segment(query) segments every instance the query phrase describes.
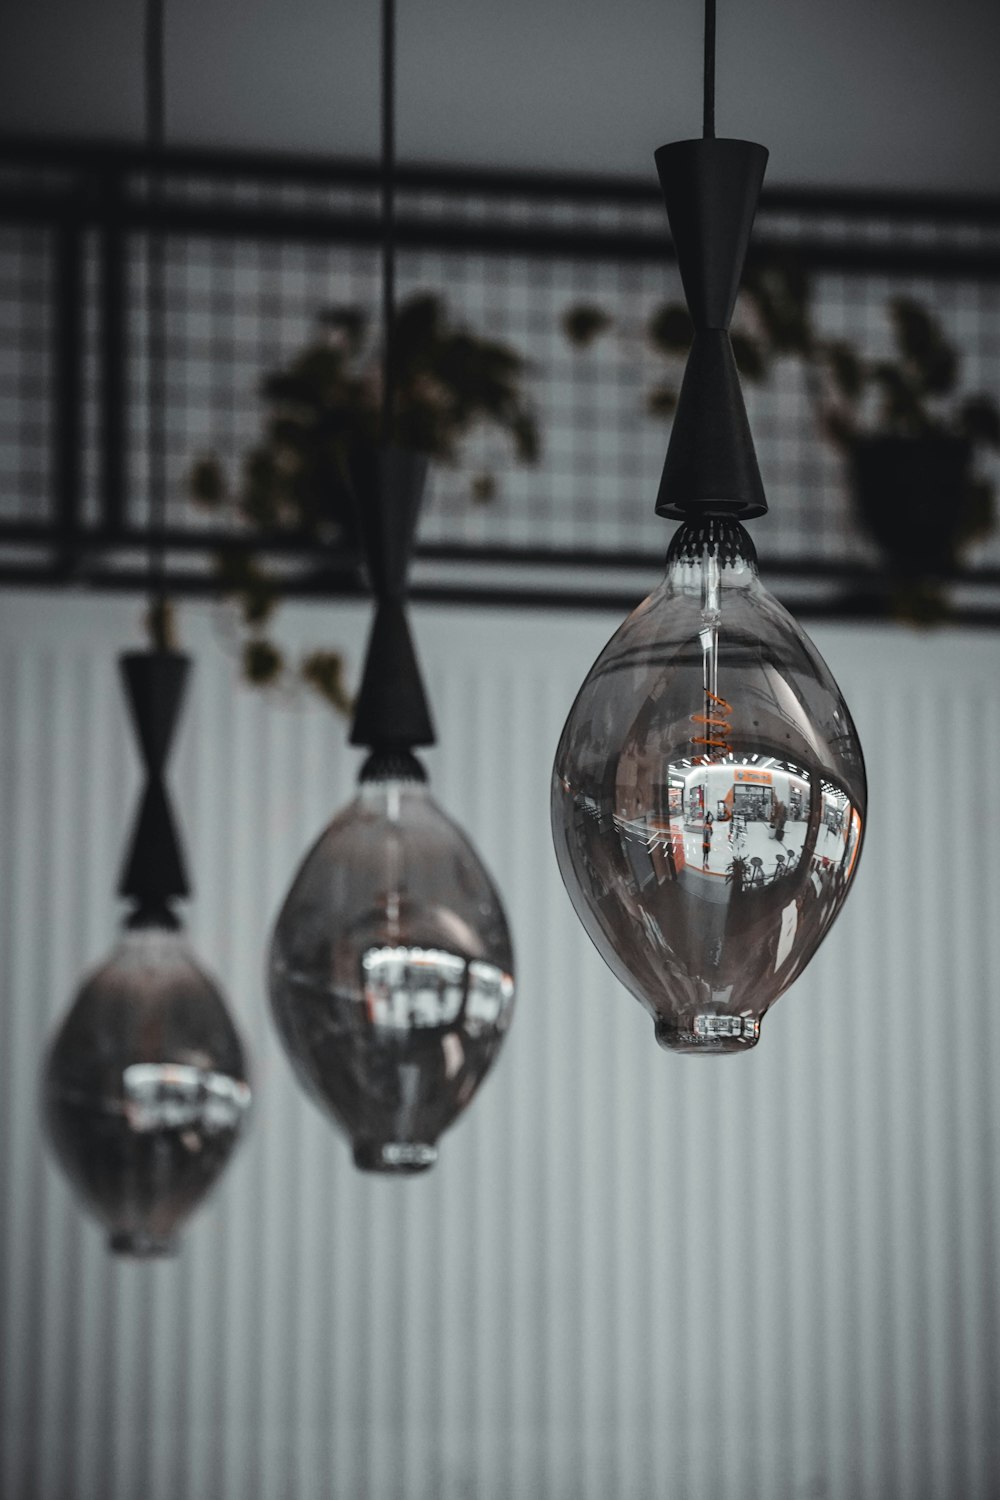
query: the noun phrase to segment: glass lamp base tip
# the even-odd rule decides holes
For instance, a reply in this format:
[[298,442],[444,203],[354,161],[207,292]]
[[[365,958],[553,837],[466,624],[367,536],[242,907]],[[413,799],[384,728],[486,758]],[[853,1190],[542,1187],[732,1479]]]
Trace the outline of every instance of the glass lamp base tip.
[[659,1018],[655,1023],[655,1033],[658,1044],[665,1050],[678,1053],[715,1055],[743,1052],[755,1046],[760,1039],[760,1021],[750,1016],[695,1015],[690,1026],[678,1026]]
[[113,1254],[136,1259],[149,1259],[176,1255],[179,1248],[177,1238],[167,1236],[158,1236],[140,1230],[113,1232],[109,1238],[109,1248]]
[[354,1160],[357,1167],[364,1171],[398,1175],[413,1174],[426,1170],[436,1163],[438,1155],[436,1146],[423,1143],[400,1143],[394,1142],[382,1143],[360,1142],[354,1146]]

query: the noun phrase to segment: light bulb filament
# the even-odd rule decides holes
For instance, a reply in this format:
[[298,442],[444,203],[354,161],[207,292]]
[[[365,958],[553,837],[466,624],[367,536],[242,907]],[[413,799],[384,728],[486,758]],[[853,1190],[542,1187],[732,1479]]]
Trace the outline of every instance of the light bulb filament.
[[705,689],[705,712],[691,715],[691,721],[704,728],[704,734],[691,737],[692,746],[701,747],[701,759],[710,760],[732,753],[729,737],[731,729],[730,716],[733,711],[731,704],[712,690]]

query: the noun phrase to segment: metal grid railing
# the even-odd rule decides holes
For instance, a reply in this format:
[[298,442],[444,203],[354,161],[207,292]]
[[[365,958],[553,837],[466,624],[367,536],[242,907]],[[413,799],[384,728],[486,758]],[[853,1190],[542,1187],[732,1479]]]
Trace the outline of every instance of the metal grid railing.
[[[670,426],[647,410],[648,394],[667,368],[644,334],[651,312],[681,293],[655,191],[633,186],[405,172],[400,188],[399,290],[440,292],[453,316],[524,354],[543,447],[536,466],[518,466],[507,440],[485,429],[471,437],[456,468],[437,467],[421,532],[423,554],[505,558],[507,586],[517,583],[518,558],[558,569],[567,563],[592,569],[662,557],[667,537],[652,508]],[[146,524],[144,243],[147,225],[142,157],[115,152],[19,153],[10,148],[0,178],[0,529],[4,577],[127,579]],[[208,552],[232,527],[191,502],[189,476],[194,459],[212,452],[231,476],[261,431],[261,377],[283,366],[310,339],[319,310],[346,303],[374,312],[377,295],[377,201],[373,174],[361,167],[196,158],[190,154],[169,160],[158,225],[167,234],[169,535],[179,583],[207,573]],[[963,355],[963,387],[1000,390],[1000,209],[990,204],[929,203],[784,193],[762,205],[755,244],[795,254],[814,271],[815,321],[827,333],[850,336],[871,356],[888,350],[887,302],[904,292],[938,313]],[[779,361],[767,385],[747,386],[747,405],[772,511],[755,530],[761,556],[780,572],[824,578],[873,567],[877,557],[853,518],[839,459],[819,435],[801,368],[790,359]],[[588,349],[573,348],[561,328],[564,312],[581,301],[602,307],[612,324]],[[995,534],[972,554],[972,576],[996,584],[1000,538]],[[496,496],[486,503],[471,499],[472,478],[486,468],[497,476]]]

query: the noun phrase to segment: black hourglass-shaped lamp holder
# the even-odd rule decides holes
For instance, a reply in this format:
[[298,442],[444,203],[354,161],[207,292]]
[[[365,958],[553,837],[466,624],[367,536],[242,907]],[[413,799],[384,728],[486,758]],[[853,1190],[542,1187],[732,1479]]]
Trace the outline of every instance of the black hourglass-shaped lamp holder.
[[427,473],[427,458],[395,447],[368,450],[354,462],[351,478],[359,529],[376,606],[350,738],[352,745],[367,747],[372,752],[362,771],[362,780],[385,777],[394,767],[409,778],[425,779],[422,768],[412,753],[415,748],[435,743],[434,729],[407,616],[407,577]]
[[655,158],[684,290],[694,328],[656,504],[656,514],[675,519],[727,516],[743,521],[766,513],[767,506],[728,330],[739,287],[768,155],[766,148],[752,142],[714,137],[670,143],[657,150]]
[[179,923],[171,908],[171,901],[191,894],[182,849],[165,782],[165,769],[182,702],[190,662],[187,656],[167,650],[123,654],[119,662],[129,709],[143,763],[146,779],[119,885],[119,895],[136,903],[128,921],[131,927],[158,925],[176,927]]

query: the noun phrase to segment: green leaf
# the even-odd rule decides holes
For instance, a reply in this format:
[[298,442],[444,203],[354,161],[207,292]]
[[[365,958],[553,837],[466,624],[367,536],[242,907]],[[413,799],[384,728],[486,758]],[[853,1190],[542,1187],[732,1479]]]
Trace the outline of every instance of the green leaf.
[[345,685],[343,657],[337,652],[316,650],[303,658],[300,667],[300,674],[303,680],[339,712],[344,715],[350,714],[354,705]]
[[685,354],[690,347],[694,331],[690,315],[687,309],[679,304],[667,304],[654,312],[648,324],[648,335],[654,347],[667,354]]
[[215,572],[222,592],[238,601],[244,623],[251,628],[258,628],[266,622],[276,606],[278,591],[276,581],[267,574],[256,558],[248,553],[220,553],[215,559]]
[[919,392],[914,389],[903,370],[898,366],[886,361],[879,361],[871,367],[870,376],[881,395],[880,429],[887,433],[901,436],[918,435],[927,430],[929,421],[921,402]]
[[171,652],[178,650],[175,610],[173,600],[164,595],[152,599],[145,616],[145,624],[151,647],[154,651]]
[[859,399],[863,391],[866,377],[864,365],[860,357],[852,346],[845,340],[830,340],[825,343],[822,348],[831,380],[836,391],[846,402],[853,403]]
[[355,358],[363,349],[368,323],[368,315],[361,309],[354,306],[337,306],[320,312],[319,319],[321,326],[341,337],[350,356]]
[[996,522],[994,488],[989,481],[979,478],[969,478],[961,497],[961,510],[956,535],[957,542],[963,546],[985,538],[992,533]]
[[763,342],[772,355],[791,354],[808,355],[814,342],[810,313],[811,289],[806,271],[791,254],[751,261],[745,268],[742,284],[742,298],[752,309],[763,336]]
[[678,393],[673,387],[663,386],[657,386],[649,393],[648,402],[648,409],[651,415],[659,417],[671,417],[676,409],[678,398]]
[[245,642],[243,653],[243,670],[247,681],[256,686],[263,686],[273,684],[281,674],[284,664],[283,654],[267,640],[256,638]]
[[253,557],[247,557],[243,571],[243,580],[239,595],[244,623],[250,628],[258,628],[265,624],[273,613],[277,600],[277,593],[275,583],[258,565]]
[[898,297],[889,302],[889,313],[897,347],[911,383],[921,394],[939,396],[951,394],[957,381],[958,353],[947,339],[938,319],[913,298]]
[[192,497],[196,503],[208,509],[219,509],[227,499],[225,475],[220,462],[213,456],[207,456],[194,461],[189,476],[189,486]]
[[510,419],[510,425],[518,457],[524,464],[533,464],[537,462],[540,451],[540,442],[537,424],[533,414],[522,406]]
[[821,420],[822,431],[833,446],[844,452],[849,450],[857,435],[857,430],[846,412],[836,409],[827,409],[822,413]]
[[738,368],[742,376],[751,382],[762,382],[768,374],[768,362],[762,345],[750,336],[735,330],[731,335],[731,343]]
[[974,443],[981,443],[993,448],[1000,448],[1000,409],[991,397],[984,395],[975,395],[966,398],[959,408],[956,424],[959,434]]
[[433,363],[433,355],[442,335],[445,320],[443,304],[439,297],[432,293],[416,293],[398,306],[393,331],[393,352],[402,372],[414,365],[425,367],[429,363]]
[[931,580],[917,579],[896,584],[890,599],[890,612],[896,619],[925,628],[942,624],[949,616],[950,608],[946,595],[938,584]]
[[601,308],[588,304],[577,304],[570,308],[563,314],[562,327],[567,340],[576,347],[581,349],[589,347],[599,335],[612,326],[611,316]]

